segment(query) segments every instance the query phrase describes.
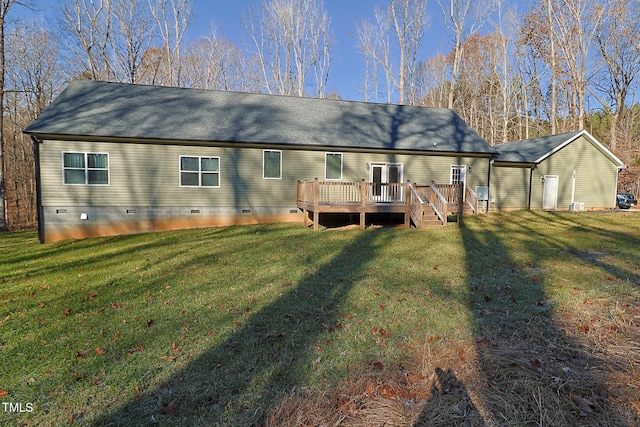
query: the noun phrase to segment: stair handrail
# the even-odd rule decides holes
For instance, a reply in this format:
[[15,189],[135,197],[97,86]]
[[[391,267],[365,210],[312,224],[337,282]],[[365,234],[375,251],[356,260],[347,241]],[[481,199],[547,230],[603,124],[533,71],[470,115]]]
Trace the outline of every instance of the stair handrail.
[[424,209],[425,202],[420,195],[415,187],[409,182],[407,182],[408,187],[410,190],[410,205],[411,217],[413,220],[416,227],[419,228],[422,226],[422,220]]
[[438,189],[436,183],[432,180],[431,187],[431,192],[430,203],[435,213],[438,217],[443,225],[447,225],[448,207],[448,203],[446,199]]
[[475,214],[477,214],[478,213],[479,205],[478,197],[476,193],[469,187],[465,185],[465,199],[466,203],[470,206]]

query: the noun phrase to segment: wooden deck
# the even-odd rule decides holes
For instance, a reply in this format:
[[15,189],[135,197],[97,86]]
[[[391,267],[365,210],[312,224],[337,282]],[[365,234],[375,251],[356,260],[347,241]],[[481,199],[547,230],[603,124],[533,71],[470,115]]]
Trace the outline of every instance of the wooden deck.
[[343,182],[322,181],[316,180],[297,183],[297,207],[304,212],[305,226],[312,220],[314,230],[319,229],[319,218],[322,213],[343,213],[358,214],[360,227],[365,228],[367,213],[404,214],[404,225],[409,228],[412,224],[416,227],[447,224],[447,216],[451,213],[461,214],[467,212],[478,213],[478,197],[467,187],[463,188],[462,184],[445,184],[417,185],[409,183],[394,183],[384,184],[368,182]]

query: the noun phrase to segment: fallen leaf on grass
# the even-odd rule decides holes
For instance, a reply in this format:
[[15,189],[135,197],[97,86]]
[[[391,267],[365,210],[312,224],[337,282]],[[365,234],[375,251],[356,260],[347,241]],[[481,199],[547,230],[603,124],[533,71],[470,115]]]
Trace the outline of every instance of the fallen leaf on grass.
[[99,355],[103,355],[107,352],[105,350],[99,347],[96,347],[95,350],[96,354]]
[[65,315],[65,317],[70,315],[71,313],[71,309],[68,309],[68,308],[64,310],[63,315],[64,317]]
[[88,296],[88,299],[91,300],[95,299],[96,295],[97,297],[97,292],[95,291],[91,291]]
[[6,390],[2,389],[0,389],[0,397],[7,397],[9,394],[10,393]]
[[144,347],[143,345],[139,343],[137,346],[128,350],[129,354],[133,354],[137,352],[141,351],[145,348]]
[[384,365],[382,361],[378,360],[370,363],[371,367],[379,371],[382,371],[384,367]]
[[593,301],[589,299],[585,299],[584,302],[585,305],[593,305]]
[[393,386],[381,385],[378,390],[380,395],[384,397],[391,398],[403,398],[405,399],[409,397],[409,393],[404,387],[398,386]]

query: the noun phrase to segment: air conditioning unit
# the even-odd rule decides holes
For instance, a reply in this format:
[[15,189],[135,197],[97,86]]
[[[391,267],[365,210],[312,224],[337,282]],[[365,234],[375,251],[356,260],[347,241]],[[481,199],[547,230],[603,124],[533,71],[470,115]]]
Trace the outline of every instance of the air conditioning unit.
[[573,211],[582,211],[585,209],[584,206],[584,202],[574,202],[573,204],[572,202],[570,209]]

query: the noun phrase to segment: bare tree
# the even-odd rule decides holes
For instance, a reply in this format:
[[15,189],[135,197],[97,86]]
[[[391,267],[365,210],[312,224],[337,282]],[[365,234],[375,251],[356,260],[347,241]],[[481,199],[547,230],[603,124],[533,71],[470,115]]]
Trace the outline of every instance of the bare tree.
[[316,97],[325,97],[326,85],[330,69],[333,41],[330,31],[330,20],[324,9],[322,1],[314,0],[272,0],[263,2],[258,6],[248,9],[243,20],[244,27],[251,41],[259,66],[263,89],[269,93],[300,96],[304,96],[305,86],[309,84],[310,74],[314,77]]
[[399,55],[398,74],[396,84],[399,96],[398,100],[399,104],[404,104],[407,97],[413,105],[416,101],[415,92],[414,77],[416,73],[417,56],[427,24],[427,0],[390,0],[389,11],[390,16],[393,23],[394,33],[397,38],[399,49]]
[[378,102],[378,98],[380,91],[380,73],[384,71],[384,76],[386,84],[386,103],[392,103],[392,79],[393,72],[390,61],[390,44],[388,28],[389,24],[388,15],[382,10],[377,7],[374,11],[375,23],[365,20],[356,25],[356,35],[358,42],[358,47],[365,60],[364,94],[367,101],[371,100]]
[[494,24],[496,36],[495,40],[498,57],[496,61],[496,66],[495,73],[499,82],[500,88],[500,102],[502,109],[500,115],[502,120],[501,127],[501,143],[508,142],[509,136],[510,120],[514,117],[515,101],[514,75],[515,68],[512,61],[514,42],[517,38],[518,24],[515,10],[509,9],[504,13],[501,6],[498,10],[498,22]]
[[59,72],[60,68],[56,38],[41,25],[30,24],[23,26],[17,26],[7,35],[8,45],[6,55],[6,74],[7,96],[5,108],[5,120],[4,151],[7,161],[5,166],[6,180],[9,184],[6,191],[7,209],[7,221],[10,228],[15,229],[34,226],[36,221],[35,175],[33,149],[30,138],[21,131],[49,104],[63,83]]
[[76,65],[72,72],[78,75],[88,73],[87,77],[93,80],[109,80],[114,77],[108,52],[111,34],[111,0],[66,0],[61,7],[60,26],[63,39],[66,43],[68,51],[71,55]]
[[449,65],[447,58],[443,54],[438,54],[426,61],[421,63],[418,68],[418,73],[416,77],[416,86],[419,90],[417,95],[421,105],[440,108],[446,108],[448,96],[448,86],[447,69]]
[[252,91],[256,79],[255,75],[252,75],[253,69],[252,65],[237,46],[228,39],[218,37],[213,29],[210,36],[200,38],[187,44],[184,65],[183,84],[184,86],[215,90]]
[[108,39],[114,71],[118,81],[133,83],[137,83],[139,78],[138,73],[143,54],[150,47],[156,32],[157,26],[147,7],[147,2],[143,0],[112,0],[110,11],[112,18],[113,24],[112,36]]
[[[393,90],[397,93],[399,104],[416,104],[418,100],[417,89],[415,83],[418,70],[418,54],[421,46],[421,42],[428,24],[427,13],[428,0],[390,0],[386,9],[375,8],[375,23],[364,21],[356,26],[356,34],[359,44],[359,48],[365,59],[365,92],[372,90],[378,91],[379,71],[383,71],[386,84],[387,102],[391,103]],[[369,85],[374,82],[374,88],[370,90]]]
[[444,15],[444,22],[446,27],[452,33],[453,39],[453,58],[451,68],[451,82],[449,91],[448,108],[452,109],[454,106],[454,97],[456,86],[460,73],[460,66],[463,59],[465,40],[473,35],[478,34],[484,25],[487,19],[502,0],[447,0],[438,0]]
[[168,68],[168,80],[162,83],[171,86],[181,86],[182,62],[181,49],[185,33],[192,21],[192,17],[190,0],[148,0],[150,10],[157,23]]
[[627,97],[637,74],[640,72],[640,44],[637,33],[637,14],[640,10],[640,2],[636,0],[607,0],[605,12],[601,21],[597,24],[596,39],[600,56],[603,66],[600,79],[596,86],[598,92],[592,91],[592,95],[598,99],[605,110],[611,114],[610,149],[617,150],[618,136],[621,120],[624,114]]
[[14,6],[19,5],[31,7],[30,3],[23,2],[16,0],[0,0],[0,231],[5,231],[8,229],[6,213],[6,189],[4,171],[4,115],[5,81],[6,66],[5,53],[5,31],[8,23],[7,16],[9,12]]
[[558,39],[558,45],[563,55],[571,80],[571,116],[577,111],[577,129],[584,129],[587,87],[589,83],[588,78],[588,67],[589,51],[597,29],[602,18],[602,7],[591,0],[558,0],[558,4],[553,15],[554,25],[554,34]]

